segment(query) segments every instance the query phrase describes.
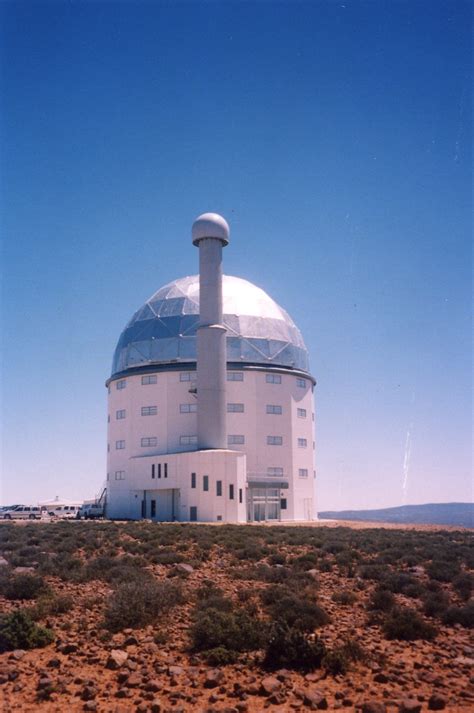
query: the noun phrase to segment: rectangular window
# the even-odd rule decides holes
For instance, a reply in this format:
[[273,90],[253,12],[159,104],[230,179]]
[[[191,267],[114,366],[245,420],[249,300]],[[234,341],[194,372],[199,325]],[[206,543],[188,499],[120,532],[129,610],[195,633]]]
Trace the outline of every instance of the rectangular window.
[[107,452],[110,452],[110,445],[108,442],[107,447]]
[[195,381],[197,378],[197,373],[198,372],[195,371],[191,372],[181,372],[180,375],[180,381],[183,382]]
[[268,467],[267,470],[267,475],[274,476],[283,476],[284,472],[284,471],[283,467]]
[[286,510],[287,508],[287,500],[286,498],[282,498],[280,501],[280,506],[281,510]]
[[239,503],[242,503],[243,501],[243,492],[242,488],[239,488]]
[[157,468],[158,474],[158,478],[161,479],[161,463],[159,463]]
[[184,436],[180,436],[180,445],[190,445],[197,444],[197,436],[193,435],[182,435]]
[[306,409],[300,408],[298,408],[297,411],[297,416],[300,418],[306,418],[307,414]]
[[297,442],[298,446],[298,447],[305,448],[307,447],[307,439],[303,438],[298,438]]
[[141,381],[142,385],[156,384],[157,382],[157,375],[146,375],[142,376]]
[[143,437],[145,438],[141,438],[141,447],[153,447],[157,446],[157,438],[155,437]]
[[126,409],[116,410],[116,420],[121,420],[126,418]]
[[154,479],[155,479],[155,464],[152,464],[151,469],[151,478]]
[[119,471],[115,471],[115,480],[124,480],[125,478],[125,471],[121,470]]
[[297,378],[296,381],[297,386],[301,388],[305,388],[306,386],[306,380],[302,378]]
[[150,502],[150,507],[151,505],[150,512],[150,517],[152,518],[156,517],[156,500],[154,499],[153,498]]
[[216,483],[216,495],[218,496],[222,496],[222,482],[221,480],[217,480]]
[[208,490],[209,492],[209,477],[208,475],[204,475],[203,478],[203,491],[207,492]]
[[110,423],[110,414],[108,414],[108,417],[107,422]]
[[282,413],[282,406],[280,405],[275,405],[267,404],[266,409],[266,413],[268,414],[281,415]]
[[180,413],[193,413],[197,412],[197,404],[195,403],[187,403],[185,404],[180,404]]
[[281,384],[281,375],[277,374],[266,374],[266,382],[269,383],[277,384]]
[[107,473],[107,477],[106,480],[109,481],[110,479],[110,473]]
[[164,478],[167,478],[168,476],[168,463],[164,463]]
[[244,377],[243,372],[228,372],[227,375],[227,381],[243,381]]
[[245,439],[244,435],[228,435],[228,445],[241,445],[245,443]]
[[124,379],[120,380],[119,379],[116,383],[116,389],[119,390],[126,388],[126,380]]
[[244,404],[242,403],[228,403],[227,406],[227,412],[232,413],[243,413],[244,411]]
[[192,472],[194,473],[191,473],[191,488],[194,489],[196,488],[196,473]]
[[144,416],[152,416],[157,415],[157,406],[145,406],[141,408],[141,415]]
[[125,440],[118,440],[115,445],[117,451],[118,450],[125,449]]
[[307,478],[308,476],[308,469],[304,469],[300,468],[298,471],[298,473],[299,477],[303,478]]
[[282,440],[283,440],[281,436],[267,436],[267,444],[270,445],[282,445]]
[[229,499],[232,500],[234,499],[234,486],[235,485],[231,484],[229,486]]

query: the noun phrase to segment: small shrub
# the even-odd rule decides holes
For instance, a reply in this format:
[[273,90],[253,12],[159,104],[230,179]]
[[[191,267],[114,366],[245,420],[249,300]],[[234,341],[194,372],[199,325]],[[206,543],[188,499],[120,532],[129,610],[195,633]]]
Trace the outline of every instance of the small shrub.
[[69,595],[57,595],[50,593],[51,594],[41,595],[37,600],[35,606],[31,608],[30,613],[33,619],[42,619],[51,615],[57,615],[66,613],[71,610],[74,605],[73,597]]
[[395,607],[390,613],[383,625],[385,636],[389,639],[393,639],[409,641],[420,639],[429,640],[433,639],[436,635],[436,631],[433,626],[424,621],[417,611],[406,607],[400,608]]
[[154,622],[160,615],[182,601],[181,588],[175,582],[150,580],[152,581],[126,582],[119,585],[109,598],[105,614],[104,626],[112,632],[117,632],[125,628],[138,628]]
[[240,652],[256,650],[261,647],[264,636],[264,628],[262,623],[250,616],[244,610],[232,611],[222,611],[217,609],[208,608],[197,611],[197,615],[191,629],[192,650],[197,651],[208,651],[212,649],[223,648],[232,652]]
[[11,577],[4,584],[3,589],[3,593],[6,598],[12,600],[31,600],[48,591],[48,586],[41,576],[28,574],[19,574]]
[[387,612],[391,610],[395,605],[395,598],[393,594],[389,590],[377,588],[373,592],[369,600],[368,607],[370,610],[375,611]]
[[267,642],[263,664],[266,668],[273,669],[285,668],[306,671],[310,671],[320,667],[326,652],[324,643],[316,637],[313,637],[298,629],[293,629],[281,624],[276,624],[272,628]]
[[268,559],[269,564],[274,565],[276,565],[280,564],[281,565],[285,564],[286,560],[286,556],[280,553],[274,553],[269,556]]
[[455,560],[448,560],[435,559],[427,566],[427,572],[430,578],[440,582],[450,582],[459,575],[460,571],[459,563]]
[[383,579],[380,586],[394,593],[401,593],[411,597],[418,598],[423,592],[423,586],[412,576],[403,572],[393,572]]
[[337,647],[329,651],[328,650],[322,660],[322,666],[326,669],[328,673],[334,676],[341,674],[345,674],[348,670],[349,666],[349,657],[342,647]]
[[443,623],[450,625],[459,624],[464,627],[470,629],[474,628],[474,600],[472,600],[464,606],[459,607],[455,606],[452,606],[447,609],[443,616]]
[[28,613],[22,610],[18,610],[0,618],[0,653],[17,649],[26,649],[41,648],[46,646],[54,640],[54,633],[49,629],[39,626],[33,622]]
[[463,572],[455,577],[452,582],[452,586],[461,599],[465,601],[469,600],[471,596],[473,587],[473,577],[471,573],[467,572]]
[[207,663],[212,666],[221,666],[231,664],[236,662],[238,657],[236,652],[228,649],[222,646],[220,646],[206,651],[205,656]]
[[438,591],[428,591],[423,598],[423,610],[426,616],[431,617],[440,617],[444,615],[450,603],[449,597],[443,590],[439,589]]
[[333,593],[331,599],[333,601],[342,605],[349,605],[354,603],[357,599],[357,595],[353,591],[349,590],[340,590]]

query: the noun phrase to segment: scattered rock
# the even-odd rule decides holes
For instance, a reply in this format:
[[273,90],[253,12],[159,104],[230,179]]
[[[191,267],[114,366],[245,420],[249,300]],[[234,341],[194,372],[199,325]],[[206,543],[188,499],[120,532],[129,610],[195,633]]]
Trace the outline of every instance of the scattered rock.
[[384,703],[376,701],[366,701],[361,706],[362,713],[386,713],[386,707]]
[[128,658],[128,654],[124,651],[119,649],[113,649],[110,653],[109,657],[106,664],[106,668],[113,670],[117,670],[124,665]]
[[317,691],[313,691],[309,690],[311,691],[306,691],[303,700],[305,705],[309,707],[314,710],[319,709],[326,710],[328,707],[328,703],[326,698],[321,692]]
[[388,676],[381,672],[374,674],[373,680],[378,683],[387,683],[389,680]]
[[443,710],[446,706],[446,699],[439,694],[432,694],[429,699],[428,704],[428,710]]
[[400,713],[420,713],[422,708],[422,704],[416,700],[412,699],[404,699],[400,704],[398,709]]
[[214,688],[220,685],[224,678],[224,675],[222,671],[218,669],[212,669],[206,673],[206,677],[204,683],[204,687],[209,689],[210,688]]
[[262,679],[260,686],[260,693],[265,696],[269,696],[276,693],[280,692],[282,688],[282,684],[277,678],[272,676],[269,676]]
[[5,567],[9,566],[9,564],[7,560],[2,556],[0,556],[0,567]]
[[175,567],[176,570],[183,573],[190,574],[194,571],[194,567],[188,564],[184,563],[177,563]]

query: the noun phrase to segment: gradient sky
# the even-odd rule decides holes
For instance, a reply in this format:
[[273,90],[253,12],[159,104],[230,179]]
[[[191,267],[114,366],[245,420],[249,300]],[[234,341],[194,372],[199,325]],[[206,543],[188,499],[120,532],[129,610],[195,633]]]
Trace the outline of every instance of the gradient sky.
[[197,272],[197,251],[191,246],[190,227],[195,216],[209,210],[224,214],[231,226],[231,244],[225,253],[225,272],[247,278],[263,288],[289,312],[304,334],[316,379],[318,509],[380,507],[411,503],[471,500],[471,254],[470,250],[471,154],[470,3],[460,1],[352,2],[20,2],[1,3],[1,118],[2,338],[2,502],[31,502],[52,497],[90,498],[101,489],[106,469],[106,388],[114,346],[127,319],[159,286],[177,277]]

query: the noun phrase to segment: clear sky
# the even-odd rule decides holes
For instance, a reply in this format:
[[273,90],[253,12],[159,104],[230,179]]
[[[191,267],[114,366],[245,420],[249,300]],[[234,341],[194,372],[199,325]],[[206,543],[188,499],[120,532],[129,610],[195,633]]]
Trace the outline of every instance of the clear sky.
[[32,501],[54,497],[94,497],[106,477],[106,380],[117,338],[129,317],[158,287],[174,278],[197,272],[197,254],[190,241],[190,223],[206,210],[222,213],[231,225],[231,245],[225,252],[225,272],[247,278],[263,288],[289,312],[304,334],[316,379],[318,509],[380,507],[409,503],[471,500],[471,356],[470,147],[471,141],[470,2],[456,1],[169,2],[16,2],[1,3],[1,62],[2,394],[2,503]]

